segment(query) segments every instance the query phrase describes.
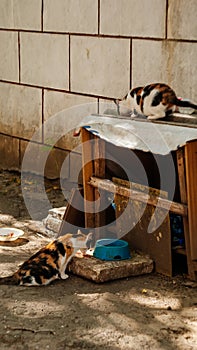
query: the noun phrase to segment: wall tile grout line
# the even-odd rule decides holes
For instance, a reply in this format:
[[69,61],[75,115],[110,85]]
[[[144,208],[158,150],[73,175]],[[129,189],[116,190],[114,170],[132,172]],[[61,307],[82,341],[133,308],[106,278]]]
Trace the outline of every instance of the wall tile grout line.
[[165,39],[169,38],[168,37],[168,14],[169,6],[169,2],[170,1],[166,0],[166,9],[165,24]]
[[100,10],[101,8],[100,4],[100,0],[98,0],[98,36],[100,33]]
[[72,91],[55,88],[51,88],[46,86],[41,86],[33,85],[25,83],[20,83],[7,80],[4,80],[0,79],[0,82],[8,84],[24,86],[32,88],[45,89],[49,91],[60,92],[67,94],[70,94],[80,96],[95,98],[99,98],[103,99],[114,100],[114,97],[105,96],[99,95],[95,95],[87,93],[79,92]]
[[[85,33],[67,32],[47,31],[30,30],[18,29],[10,29],[0,28],[0,31],[15,32],[19,32],[17,31],[39,34],[51,34],[66,35],[79,36],[90,37],[101,38],[118,39],[122,39],[127,40],[132,39],[152,41],[166,41],[166,37],[153,37],[133,36],[116,35],[102,34],[97,34]],[[172,42],[194,43],[197,43],[197,40],[193,39],[172,38],[167,38],[167,41]]]
[[[24,138],[17,136],[11,135],[1,132],[0,131],[0,135],[2,135],[2,136],[17,140],[19,140],[19,142],[30,142],[37,145],[44,146],[42,145],[47,146],[51,146],[51,144],[46,142],[46,143],[41,142],[43,141],[38,142],[40,141],[34,141],[31,139]],[[56,146],[52,146],[56,149],[62,151],[69,151],[71,150],[63,148]],[[72,150],[72,153],[74,154],[78,154],[80,153],[74,150]],[[21,146],[20,149],[21,154],[22,154],[21,150]]]
[[21,149],[21,143],[19,139],[18,142],[18,160],[17,158],[18,164],[18,168],[20,168],[21,167],[22,159],[21,160],[22,156]]
[[21,52],[20,48],[21,50],[20,37],[20,32],[18,32],[18,64],[19,78],[19,83],[21,83]]
[[71,37],[69,34],[69,44],[68,53],[69,57],[68,62],[69,76],[69,91],[71,91]]
[[42,0],[41,3],[41,32],[45,31],[44,30],[43,28],[44,14],[44,0]]
[[101,99],[97,98],[97,114],[99,114],[100,106],[100,100]]
[[129,82],[130,86],[129,87],[131,90],[132,86],[132,37],[130,40],[130,69],[129,73],[130,75],[129,80],[130,78],[130,84]]
[[44,124],[45,120],[44,115],[44,87],[42,90],[42,108],[41,106],[42,110],[41,112],[42,122],[41,120],[42,124],[42,142],[44,145]]

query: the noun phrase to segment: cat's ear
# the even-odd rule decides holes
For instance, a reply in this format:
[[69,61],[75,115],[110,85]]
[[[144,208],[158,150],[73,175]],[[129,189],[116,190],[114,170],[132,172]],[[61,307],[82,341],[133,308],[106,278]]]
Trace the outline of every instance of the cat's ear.
[[93,248],[95,243],[94,239],[94,235],[93,232],[89,232],[88,236],[87,234],[86,242],[86,246],[88,249]]
[[115,99],[114,102],[116,104],[117,108],[117,115],[120,115],[120,105],[119,104],[121,100],[117,99]]
[[82,234],[81,230],[79,229],[78,228],[77,234],[80,235]]
[[118,99],[114,99],[114,102],[118,107],[119,105],[120,100]]

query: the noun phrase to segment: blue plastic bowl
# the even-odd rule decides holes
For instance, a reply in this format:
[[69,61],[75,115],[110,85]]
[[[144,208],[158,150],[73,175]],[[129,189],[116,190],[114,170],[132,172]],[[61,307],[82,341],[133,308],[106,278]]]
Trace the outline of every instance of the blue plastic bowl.
[[123,260],[131,258],[130,253],[129,247],[127,242],[123,240],[107,239],[100,239],[102,240],[97,240],[95,248],[93,255],[95,257],[102,260]]

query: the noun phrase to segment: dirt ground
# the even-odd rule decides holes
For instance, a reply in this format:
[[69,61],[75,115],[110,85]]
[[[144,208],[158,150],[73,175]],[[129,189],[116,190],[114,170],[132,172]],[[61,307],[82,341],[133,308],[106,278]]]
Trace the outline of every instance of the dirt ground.
[[[153,273],[152,274],[124,279],[102,284],[96,284],[73,275],[64,281],[57,281],[46,287],[32,287],[0,286],[0,302],[1,306],[0,319],[0,349],[26,350],[47,349],[56,350],[79,349],[108,350],[175,349],[181,350],[190,349],[197,349],[197,291],[196,284],[190,284],[186,278],[181,275],[169,278]],[[7,276],[16,270],[16,267],[50,239],[29,229],[29,217],[24,205],[20,187],[20,178],[17,173],[0,172],[0,225],[23,227],[25,234],[19,246],[0,245],[0,276]],[[46,185],[47,192],[54,207],[65,205],[65,200],[56,181],[48,181]]]

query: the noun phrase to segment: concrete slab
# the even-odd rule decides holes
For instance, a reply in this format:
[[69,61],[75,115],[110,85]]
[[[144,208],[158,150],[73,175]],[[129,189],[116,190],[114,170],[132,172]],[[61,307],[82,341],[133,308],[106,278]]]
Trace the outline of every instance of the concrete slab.
[[147,255],[143,255],[135,253],[136,252],[131,252],[132,259],[130,259],[119,261],[103,261],[90,256],[86,256],[82,258],[74,257],[70,263],[68,268],[70,272],[77,275],[93,281],[97,283],[100,283],[108,281],[127,277],[140,275],[150,273],[153,271],[153,261]]

